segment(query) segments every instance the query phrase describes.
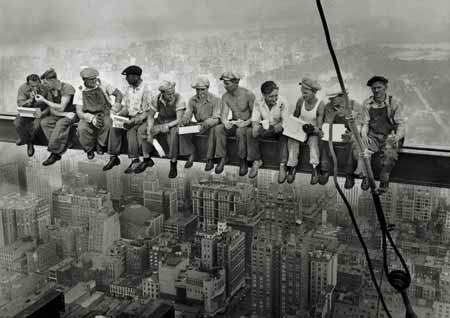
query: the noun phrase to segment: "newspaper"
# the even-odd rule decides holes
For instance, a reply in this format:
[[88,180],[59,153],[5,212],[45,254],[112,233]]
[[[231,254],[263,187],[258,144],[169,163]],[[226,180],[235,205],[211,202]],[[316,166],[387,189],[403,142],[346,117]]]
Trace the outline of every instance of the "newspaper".
[[179,127],[178,129],[178,133],[179,135],[190,134],[195,134],[200,132],[201,130],[201,125],[192,125],[194,126],[189,126]]
[[123,125],[129,121],[129,118],[112,114],[111,115],[112,123],[112,127],[116,128],[125,129]]
[[303,125],[307,123],[298,118],[291,115],[291,116],[286,119],[283,123],[283,135],[287,136],[296,140],[303,142],[305,142],[307,138],[307,134],[305,133],[303,129]]
[[23,107],[18,107],[17,109],[19,113],[20,117],[39,118],[41,117],[41,111],[39,108]]
[[[333,137],[332,141],[335,142],[341,142],[343,141],[342,136],[346,131],[345,125],[343,124],[333,124]],[[323,130],[324,135],[322,139],[326,141],[329,139],[329,126],[331,126],[327,123],[324,123],[322,127],[322,132]]]

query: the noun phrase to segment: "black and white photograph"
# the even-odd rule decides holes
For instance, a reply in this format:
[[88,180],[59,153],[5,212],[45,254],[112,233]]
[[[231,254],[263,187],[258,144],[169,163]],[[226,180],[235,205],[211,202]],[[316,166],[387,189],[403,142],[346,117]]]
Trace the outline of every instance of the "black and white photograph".
[[224,0],[40,0],[0,0],[0,318],[450,318],[450,2],[446,0]]

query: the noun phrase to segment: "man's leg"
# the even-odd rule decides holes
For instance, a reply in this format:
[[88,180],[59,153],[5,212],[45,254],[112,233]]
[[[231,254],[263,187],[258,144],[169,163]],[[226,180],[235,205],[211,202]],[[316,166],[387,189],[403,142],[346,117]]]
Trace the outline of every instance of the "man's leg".
[[206,160],[205,171],[209,171],[213,169],[214,167],[214,159],[216,143],[215,128],[216,127],[211,127],[201,134],[205,134],[208,136],[207,143],[207,149]]
[[146,168],[154,166],[154,162],[151,158],[150,154],[153,148],[153,145],[148,142],[147,139],[147,123],[143,123],[143,124],[139,126],[137,133],[138,133],[138,141],[142,148],[143,156],[143,161],[135,168],[134,172],[136,173],[140,173],[146,170]]
[[381,151],[381,169],[379,177],[380,183],[380,191],[386,191],[389,185],[389,179],[391,172],[395,165],[398,158],[398,151],[399,147],[391,143],[389,139],[384,143],[382,144]]
[[354,174],[357,164],[359,156],[357,148],[353,138],[347,142],[344,144],[345,148],[344,154],[345,154],[346,161],[345,168],[346,179],[344,187],[346,189],[352,189],[355,183],[355,178]]
[[192,139],[193,135],[191,134],[182,135],[178,135],[177,129],[175,129],[175,133],[177,134],[179,146],[179,155],[182,156],[189,156],[189,157],[185,164],[185,168],[188,169],[192,167],[194,163],[195,155],[195,150],[196,150],[193,144]]
[[317,184],[319,180],[319,174],[317,170],[317,166],[319,165],[320,161],[320,160],[319,137],[314,135],[311,136],[310,135],[307,142],[309,147],[310,153],[310,158],[309,162],[312,166],[311,184]]
[[280,165],[278,179],[278,183],[283,184],[286,180],[287,176],[287,172],[288,152],[288,137],[280,134],[279,136],[280,154]]
[[94,153],[96,145],[96,128],[90,123],[82,119],[79,123],[77,132],[80,143],[85,152],[87,153],[88,159],[93,159],[94,157]]
[[120,161],[119,156],[121,151],[123,134],[125,133],[125,130],[113,127],[111,127],[109,131],[108,144],[108,154],[110,154],[110,159],[108,163],[103,167],[103,171],[106,171],[111,169],[115,166],[120,165]]
[[127,130],[128,156],[131,160],[130,164],[125,171],[126,174],[134,173],[135,169],[136,169],[140,162],[139,157],[140,155],[139,150],[138,131],[139,125],[136,125]]
[[30,129],[31,124],[34,120],[32,118],[22,117],[18,115],[17,115],[15,120],[14,121],[14,125],[16,129],[19,138],[16,143],[18,145],[22,145],[27,144],[31,142]]
[[48,148],[48,151],[52,153],[49,158],[45,161],[44,161],[43,165],[50,165],[59,160],[60,160],[62,155],[66,150],[68,146],[70,134],[70,130],[73,124],[79,119],[76,115],[73,119],[71,119],[64,117],[60,117],[56,123],[50,137]]
[[169,178],[175,178],[177,175],[177,161],[179,153],[179,145],[180,147],[178,131],[177,127],[172,127],[167,134],[165,134],[166,139],[169,146],[169,152],[168,156],[170,159],[170,165]]
[[248,171],[247,154],[247,133],[248,127],[237,127],[236,132],[236,141],[238,148],[238,156],[240,159],[240,165],[239,176],[244,176],[246,175]]
[[[254,178],[257,176],[259,167],[262,166],[262,157],[261,155],[259,139],[264,137],[262,135],[259,128],[255,135],[253,132],[253,127],[247,127],[247,131],[246,135],[247,139],[247,160],[253,163],[249,174],[249,178]],[[266,139],[270,136],[267,134]]]
[[45,117],[41,120],[40,124],[44,134],[47,139],[48,142],[50,142],[51,136],[58,120],[60,118],[59,117],[51,115]]
[[234,127],[228,131],[223,124],[219,124],[213,128],[215,137],[215,158],[221,159],[216,167],[215,171],[216,175],[222,173],[227,159],[227,136],[235,134],[236,128]]
[[109,115],[110,114],[105,114],[104,119],[104,123],[102,127],[97,130],[97,142],[96,147],[98,152],[100,149],[103,154],[104,149],[106,149],[108,145],[108,140],[109,132],[112,126],[112,121]]
[[289,183],[293,183],[295,179],[296,172],[296,168],[298,164],[299,150],[300,146],[300,142],[291,138],[288,138],[287,143],[288,157],[287,168],[288,172],[287,181]]
[[328,182],[329,176],[329,175],[333,173],[334,169],[332,165],[332,159],[331,152],[329,148],[329,144],[328,141],[320,140],[319,139],[320,155],[320,169],[319,184],[324,185]]

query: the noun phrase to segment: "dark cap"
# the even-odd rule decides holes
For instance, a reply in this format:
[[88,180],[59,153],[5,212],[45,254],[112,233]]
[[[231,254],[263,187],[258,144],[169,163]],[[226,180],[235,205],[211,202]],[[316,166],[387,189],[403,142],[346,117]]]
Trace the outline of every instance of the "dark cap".
[[374,83],[379,82],[383,83],[385,86],[388,82],[388,79],[382,76],[374,76],[368,80],[367,85],[367,86],[371,87]]
[[131,65],[124,69],[121,74],[124,75],[136,75],[141,76],[142,74],[142,69],[140,67],[135,65]]
[[41,79],[52,79],[57,78],[57,76],[56,71],[52,68],[51,68],[47,70],[41,75]]
[[316,80],[314,80],[310,78],[304,77],[300,83],[298,84],[314,91],[317,91],[321,89],[321,87]]

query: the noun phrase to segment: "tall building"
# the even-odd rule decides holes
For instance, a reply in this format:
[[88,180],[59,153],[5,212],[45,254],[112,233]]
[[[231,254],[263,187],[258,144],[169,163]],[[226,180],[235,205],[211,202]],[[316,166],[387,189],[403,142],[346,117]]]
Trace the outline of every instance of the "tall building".
[[113,200],[121,200],[122,196],[124,192],[122,178],[123,173],[121,170],[117,169],[112,169],[106,172],[107,191],[110,193],[112,201]]
[[164,222],[164,232],[173,234],[180,240],[184,241],[192,239],[194,237],[197,227],[197,217],[194,215],[189,214],[189,215],[178,213],[176,215],[170,218]]
[[26,274],[28,271],[27,262],[27,258],[26,253],[33,250],[35,247],[35,243],[31,241],[17,241],[9,245],[0,248],[0,268],[10,272],[14,272]]
[[15,163],[10,163],[6,164],[0,165],[0,197],[5,195],[19,193],[20,189],[19,184],[19,180],[18,165]]
[[22,238],[31,237],[36,239],[45,237],[45,233],[48,225],[51,223],[50,216],[50,209],[48,204],[45,199],[39,198],[31,195],[23,196],[19,194],[5,196],[0,199],[0,246],[5,246],[12,243],[17,240]]
[[36,246],[34,249],[26,252],[27,259],[28,273],[37,272],[44,272],[52,266],[58,263],[59,259],[56,253],[56,242],[49,242],[47,243]]
[[143,242],[136,241],[132,241],[127,243],[126,248],[126,269],[127,273],[134,274],[138,274],[136,275],[142,274],[149,269],[149,263],[148,246]]
[[146,208],[138,204],[131,204],[126,206],[120,215],[121,231],[121,236],[122,238],[135,240],[136,239],[153,238],[162,233],[164,224],[164,215],[152,212],[151,212]]
[[268,196],[270,192],[270,188],[275,181],[277,172],[272,170],[264,169],[260,169],[257,177],[258,199],[259,202],[264,201]]
[[102,169],[104,164],[103,160],[98,159],[94,159],[89,161],[83,160],[78,161],[77,164],[78,168],[78,172],[88,175],[88,181],[90,185],[100,189],[107,190],[107,180],[106,173]]
[[220,233],[220,238],[217,243],[217,265],[221,266],[225,269],[226,287],[226,296],[228,297],[232,296],[241,288],[245,285],[245,233],[228,228],[222,233]]
[[228,185],[224,183],[204,181],[192,186],[193,208],[194,214],[198,216],[199,227],[205,232],[210,229],[215,230],[219,221],[225,221],[227,217],[240,215],[247,216],[253,215],[255,208],[255,190],[253,186],[245,183],[238,183],[234,185]]
[[284,243],[281,250],[280,295],[280,305],[281,317],[285,317],[290,315],[294,315],[300,310],[306,310],[308,307],[309,262],[308,245],[302,241],[302,237],[301,233],[291,233],[288,238]]
[[324,251],[320,250],[311,251],[310,270],[310,305],[313,306],[318,303],[321,295],[330,285],[334,287],[337,283],[337,271],[338,269],[337,254],[332,252]]
[[186,258],[180,257],[169,257],[166,261],[162,262],[159,268],[159,272],[160,292],[161,296],[164,297],[175,298],[177,294],[176,282],[178,278],[181,271],[186,269],[190,261]]
[[[27,191],[40,197],[47,200],[50,204],[51,212],[52,210],[52,193],[62,187],[61,167],[60,162],[56,162],[54,165],[45,167],[41,164],[47,154],[45,150],[41,151],[37,150],[33,158],[30,158],[26,167],[26,177]],[[52,215],[52,221],[55,216]]]
[[434,203],[437,198],[437,191],[431,187],[420,186],[412,185],[400,185],[401,189],[399,198],[397,199],[399,202],[399,209],[401,209],[401,215],[402,219],[411,221],[416,220],[420,221],[427,222],[431,220],[431,215],[434,207]]
[[89,233],[88,250],[94,252],[105,254],[115,241],[120,239],[120,225],[119,214],[115,213],[115,212],[111,210],[109,211],[98,211],[95,213],[90,213],[88,223],[89,221]]
[[166,189],[154,191],[151,191],[151,186],[148,190],[144,190],[144,206],[152,212],[164,215],[164,219],[167,220],[171,217],[176,215],[177,211],[177,196],[176,191]]

